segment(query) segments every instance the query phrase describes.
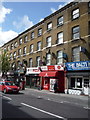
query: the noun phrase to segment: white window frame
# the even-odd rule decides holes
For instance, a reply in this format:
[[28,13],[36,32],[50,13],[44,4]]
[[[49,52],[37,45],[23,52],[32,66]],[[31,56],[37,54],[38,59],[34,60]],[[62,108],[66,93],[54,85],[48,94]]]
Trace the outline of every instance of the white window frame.
[[62,44],[63,42],[63,32],[61,32],[57,34],[57,44]]
[[37,51],[40,51],[41,49],[41,42],[40,40],[37,44]]
[[51,43],[52,39],[50,35],[49,37],[46,38],[46,47],[51,47]]
[[38,68],[40,65],[40,57],[39,55],[36,59],[36,62]]
[[38,36],[41,36],[42,34],[42,28],[38,29]]
[[76,26],[72,28],[72,35],[73,39],[79,39],[80,37],[80,27],[78,26]]
[[72,13],[72,19],[74,19],[78,18],[80,14],[79,9],[78,7],[77,9],[73,10]]
[[32,32],[31,35],[31,39],[34,39],[34,32]]
[[51,54],[48,53],[46,56],[46,65],[51,65]]
[[58,18],[57,21],[57,25],[59,26],[63,25],[64,21],[64,17],[62,16]]
[[51,30],[52,28],[52,22],[51,22],[47,24],[47,30]]
[[33,62],[31,57],[29,60],[29,66],[32,67],[33,66]]
[[61,51],[57,51],[57,65],[59,65],[63,63],[63,51],[59,50]]
[[80,61],[80,47],[74,47],[76,48],[72,48],[72,54],[73,62],[78,61]]
[[33,52],[34,45],[32,43],[30,46],[30,53],[34,53]]

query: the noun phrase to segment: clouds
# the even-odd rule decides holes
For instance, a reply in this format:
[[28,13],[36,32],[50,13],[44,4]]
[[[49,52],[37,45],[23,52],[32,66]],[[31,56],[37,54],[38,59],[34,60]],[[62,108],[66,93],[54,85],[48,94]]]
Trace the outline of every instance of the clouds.
[[18,18],[18,21],[14,21],[13,24],[16,28],[22,31],[23,29],[23,31],[31,27],[32,25],[33,27],[33,22],[28,19],[30,18],[26,15],[25,14],[22,18]]
[[13,11],[10,9],[6,8],[0,4],[0,23],[3,23],[5,21],[6,15],[11,13]]
[[2,31],[2,28],[0,28],[0,46],[1,46],[5,43],[12,39],[18,35],[18,33],[11,30],[7,31]]

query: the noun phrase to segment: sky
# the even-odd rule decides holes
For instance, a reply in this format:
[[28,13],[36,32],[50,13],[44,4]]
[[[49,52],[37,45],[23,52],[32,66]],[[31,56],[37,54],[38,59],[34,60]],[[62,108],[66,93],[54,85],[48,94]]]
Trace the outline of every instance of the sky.
[[[65,1],[55,2],[55,0],[54,0],[47,2],[44,1],[44,2],[36,1],[38,2],[29,2],[31,1],[27,2],[23,1],[24,2],[17,2],[17,0],[13,2],[10,2],[10,0],[7,1],[9,2],[0,2],[0,46],[1,46],[5,43],[16,37],[19,34],[32,26],[43,20],[44,18],[53,13],[57,10],[64,6],[65,5],[69,2],[71,1],[69,0]],[[56,0],[57,1],[59,0]]]

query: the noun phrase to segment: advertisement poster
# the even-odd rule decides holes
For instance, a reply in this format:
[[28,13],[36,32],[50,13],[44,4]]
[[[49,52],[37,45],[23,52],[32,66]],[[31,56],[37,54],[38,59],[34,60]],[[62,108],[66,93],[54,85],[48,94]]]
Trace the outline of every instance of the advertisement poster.
[[56,79],[50,79],[50,91],[54,92],[54,86]]

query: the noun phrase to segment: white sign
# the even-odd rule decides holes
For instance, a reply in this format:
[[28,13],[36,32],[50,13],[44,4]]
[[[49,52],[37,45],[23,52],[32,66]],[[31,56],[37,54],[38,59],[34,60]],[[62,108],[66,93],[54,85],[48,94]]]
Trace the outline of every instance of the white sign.
[[27,68],[27,73],[26,71],[27,76],[29,74],[39,74],[40,73],[40,69],[39,71],[38,67],[34,67],[32,68]]

